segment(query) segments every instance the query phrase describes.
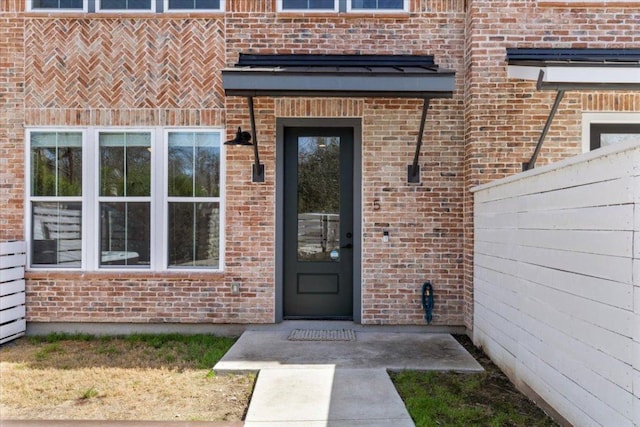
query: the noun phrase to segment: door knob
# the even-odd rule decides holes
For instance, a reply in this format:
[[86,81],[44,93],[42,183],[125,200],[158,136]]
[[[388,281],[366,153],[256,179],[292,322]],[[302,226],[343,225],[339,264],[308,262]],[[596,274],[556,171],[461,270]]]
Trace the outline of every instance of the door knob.
[[349,243],[347,244],[346,244],[342,246],[341,245],[341,249],[352,249],[353,247],[354,246],[350,243]]

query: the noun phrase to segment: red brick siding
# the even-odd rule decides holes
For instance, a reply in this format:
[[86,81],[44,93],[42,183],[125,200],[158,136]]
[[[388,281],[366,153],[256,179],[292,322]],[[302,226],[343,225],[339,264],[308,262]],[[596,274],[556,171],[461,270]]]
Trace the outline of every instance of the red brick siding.
[[[363,324],[423,324],[418,292],[423,281],[432,280],[436,291],[435,324],[472,326],[473,207],[469,187],[517,172],[532,153],[555,94],[535,91],[534,84],[506,79],[505,47],[637,47],[640,36],[637,7],[542,7],[533,0],[411,0],[410,13],[388,15],[358,14],[276,14],[274,0],[227,0],[227,12],[218,14],[142,15],[94,14],[23,14],[23,1],[2,0],[0,23],[0,188],[3,201],[0,240],[24,238],[24,126],[224,126],[230,139],[238,126],[249,127],[246,99],[223,96],[219,69],[236,63],[239,52],[274,53],[331,53],[434,54],[437,63],[458,73],[454,99],[433,101],[428,117],[421,160],[422,185],[406,185],[406,165],[412,161],[422,104],[417,100],[379,99],[255,99],[260,157],[266,168],[266,183],[251,184],[252,150],[229,148],[226,155],[225,273],[113,273],[29,272],[28,277],[28,317],[33,321],[267,323],[275,320],[275,117],[358,117],[362,118]],[[633,93],[567,93],[539,160],[539,165],[580,152],[580,111],[640,111],[640,96]],[[240,296],[229,295],[231,282],[241,282]],[[390,242],[382,243],[382,230],[389,230]]]
[[23,239],[24,219],[24,184],[25,180],[24,159],[23,103],[24,95],[24,22],[20,16],[14,13],[18,4],[11,1],[5,1],[1,3],[0,24],[0,241],[13,240],[19,240]]

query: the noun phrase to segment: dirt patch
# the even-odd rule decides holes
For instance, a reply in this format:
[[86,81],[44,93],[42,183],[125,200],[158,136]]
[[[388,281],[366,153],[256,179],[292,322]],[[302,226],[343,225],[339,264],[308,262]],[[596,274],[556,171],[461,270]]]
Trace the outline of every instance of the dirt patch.
[[71,419],[197,421],[240,421],[246,412],[255,377],[243,375],[215,376],[210,369],[195,369],[192,361],[186,360],[170,348],[162,347],[158,348],[142,343],[133,343],[118,339],[81,341],[67,340],[51,343],[34,343],[25,338],[0,346],[0,419]]
[[[529,422],[529,425],[548,426],[557,426],[556,422],[549,417],[546,413],[526,396],[516,389],[514,385],[508,378],[491,360],[480,348],[474,346],[470,338],[465,335],[457,335],[453,337],[481,364],[485,371],[481,377],[481,386],[473,389],[473,393],[467,393],[470,405],[490,407],[492,411],[516,412]],[[503,424],[507,426],[516,424]]]

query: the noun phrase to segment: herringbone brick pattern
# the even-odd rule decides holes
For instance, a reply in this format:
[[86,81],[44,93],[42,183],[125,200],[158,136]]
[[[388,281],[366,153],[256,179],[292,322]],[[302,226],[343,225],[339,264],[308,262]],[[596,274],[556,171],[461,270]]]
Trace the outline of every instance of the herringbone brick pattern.
[[220,19],[66,19],[27,19],[25,35],[25,80],[26,106],[38,108],[220,108],[224,105],[219,69],[224,65],[224,24]]

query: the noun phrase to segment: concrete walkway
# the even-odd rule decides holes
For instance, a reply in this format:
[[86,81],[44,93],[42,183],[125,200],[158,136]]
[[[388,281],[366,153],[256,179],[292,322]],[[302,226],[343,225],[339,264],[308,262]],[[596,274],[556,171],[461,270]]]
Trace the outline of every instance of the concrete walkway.
[[389,427],[412,427],[414,425],[386,370],[449,370],[469,372],[481,372],[482,368],[453,337],[447,334],[435,334],[420,332],[382,332],[357,329],[355,341],[289,341],[290,327],[273,330],[246,331],[214,368],[217,373],[259,372],[258,377],[245,422],[245,427],[321,427]]

